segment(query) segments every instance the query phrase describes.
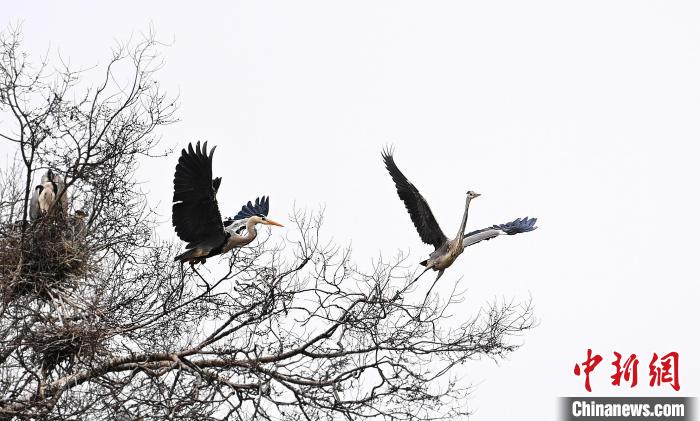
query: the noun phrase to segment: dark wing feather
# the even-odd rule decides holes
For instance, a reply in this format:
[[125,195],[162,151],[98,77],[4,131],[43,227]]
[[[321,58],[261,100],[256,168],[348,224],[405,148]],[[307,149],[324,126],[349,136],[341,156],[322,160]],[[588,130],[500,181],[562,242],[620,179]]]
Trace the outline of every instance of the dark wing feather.
[[511,222],[505,224],[495,225],[491,228],[497,228],[503,231],[505,234],[510,235],[532,231],[536,229],[535,223],[537,222],[537,218],[530,218],[527,217],[523,218],[519,218]]
[[254,204],[249,201],[246,205],[242,206],[241,210],[234,216],[234,220],[238,220],[248,218],[252,216],[257,215],[267,216],[269,212],[269,197],[265,196],[261,196],[263,198],[257,197]]
[[463,246],[466,247],[470,246],[482,241],[491,239],[503,234],[512,235],[532,231],[536,229],[535,223],[537,222],[537,218],[526,218],[519,218],[513,221],[503,224],[499,224],[470,232],[464,235],[463,240]]
[[394,161],[392,151],[385,150],[382,153],[383,160],[395,184],[399,196],[404,203],[417,230],[423,242],[432,245],[437,249],[447,241],[447,238],[442,231],[426,201],[415,186],[407,180],[403,173],[399,170]]
[[225,234],[216,197],[216,193],[221,179],[213,180],[212,175],[212,160],[215,147],[207,155],[207,142],[201,149],[198,141],[195,150],[190,143],[187,150],[183,149],[176,168],[174,179],[173,213],[172,220],[176,232],[182,240],[188,242],[187,248],[191,248],[201,244],[217,244],[225,240]]

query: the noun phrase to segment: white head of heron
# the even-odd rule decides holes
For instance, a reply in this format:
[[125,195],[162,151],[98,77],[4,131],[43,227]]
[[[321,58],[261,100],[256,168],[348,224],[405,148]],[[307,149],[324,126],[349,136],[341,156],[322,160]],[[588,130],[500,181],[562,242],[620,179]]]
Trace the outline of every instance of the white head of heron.
[[470,190],[467,193],[468,198],[472,199],[480,196],[481,194],[475,192]]

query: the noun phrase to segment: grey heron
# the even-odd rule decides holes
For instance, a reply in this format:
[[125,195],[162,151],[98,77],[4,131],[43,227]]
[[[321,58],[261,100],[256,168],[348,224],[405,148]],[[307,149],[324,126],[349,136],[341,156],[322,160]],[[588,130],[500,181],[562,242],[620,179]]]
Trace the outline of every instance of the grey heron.
[[221,183],[221,177],[212,178],[212,160],[216,146],[207,153],[207,141],[202,146],[197,142],[195,149],[190,142],[187,149],[183,149],[176,168],[174,179],[174,191],[172,213],[172,223],[179,238],[186,242],[187,251],[175,257],[174,261],[188,262],[192,265],[205,262],[207,258],[228,252],[234,248],[245,246],[257,237],[256,224],[279,226],[283,225],[267,218],[269,210],[269,197],[256,198],[255,203],[248,202],[233,218],[222,220],[216,196]]
[[442,276],[445,270],[452,265],[465,248],[484,240],[488,240],[503,234],[510,235],[531,231],[535,229],[536,218],[519,218],[505,224],[495,225],[465,234],[470,202],[481,194],[471,191],[467,191],[464,213],[457,234],[453,239],[449,239],[443,232],[435,218],[427,202],[417,189],[405,176],[396,165],[391,150],[384,150],[382,154],[383,160],[395,184],[399,197],[403,201],[415,227],[424,243],[432,245],[436,248],[428,257],[429,258],[419,263],[426,268],[414,281],[431,269],[438,272],[435,282]]
[[66,212],[68,208],[68,195],[64,192],[65,184],[62,178],[49,168],[46,173],[42,176],[41,183],[35,187],[30,203],[29,215],[31,220],[35,220],[48,213],[56,200],[60,200],[60,212]]

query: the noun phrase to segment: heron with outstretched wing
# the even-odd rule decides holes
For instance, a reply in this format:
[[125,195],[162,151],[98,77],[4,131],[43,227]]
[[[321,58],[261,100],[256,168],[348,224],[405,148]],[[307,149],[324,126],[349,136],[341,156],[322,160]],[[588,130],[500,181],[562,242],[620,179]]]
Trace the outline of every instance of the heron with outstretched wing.
[[212,163],[215,147],[208,152],[206,141],[201,147],[198,141],[195,148],[190,143],[187,149],[183,149],[176,168],[174,179],[174,187],[172,223],[179,238],[186,242],[187,251],[175,257],[175,261],[188,262],[192,265],[205,262],[207,258],[227,252],[233,249],[247,245],[257,237],[257,224],[283,226],[268,218],[269,206],[269,197],[257,198],[254,203],[248,202],[235,217],[222,220],[216,196],[221,184],[221,177],[212,178]]
[[416,187],[409,181],[396,165],[393,156],[393,151],[386,150],[381,153],[385,165],[395,184],[399,197],[403,202],[420,237],[424,243],[432,245],[435,249],[426,260],[419,263],[427,268],[418,277],[430,269],[438,272],[435,282],[442,276],[445,270],[452,265],[465,248],[484,240],[488,240],[503,234],[510,235],[531,231],[535,229],[536,218],[520,218],[508,223],[493,226],[465,234],[470,202],[481,195],[473,191],[467,191],[464,213],[457,235],[453,239],[449,239],[443,232],[435,218],[427,202]]

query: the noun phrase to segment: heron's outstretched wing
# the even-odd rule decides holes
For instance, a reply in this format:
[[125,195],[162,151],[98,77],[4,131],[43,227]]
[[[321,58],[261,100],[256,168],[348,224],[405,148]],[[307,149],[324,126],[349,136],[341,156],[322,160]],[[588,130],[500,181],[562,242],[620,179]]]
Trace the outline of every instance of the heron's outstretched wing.
[[245,206],[244,204],[241,209],[236,216],[234,216],[233,220],[245,219],[255,215],[262,216],[267,216],[269,212],[269,197],[265,196],[256,198],[254,205],[250,200]]
[[432,245],[437,249],[445,243],[447,239],[436,220],[426,201],[415,186],[410,182],[398,168],[395,163],[393,158],[392,151],[386,150],[382,152],[383,160],[395,184],[399,196],[404,203],[417,230],[423,242]]
[[463,248],[473,245],[481,241],[489,240],[503,234],[510,235],[514,235],[520,233],[532,231],[537,228],[535,225],[537,218],[526,218],[519,218],[506,224],[494,225],[490,227],[470,232],[464,235],[463,240]]
[[215,147],[207,154],[207,142],[201,149],[198,141],[195,149],[190,143],[187,150],[183,149],[176,168],[174,179],[173,213],[172,220],[176,232],[182,240],[188,242],[187,248],[191,248],[201,244],[218,244],[223,242],[226,237],[216,197],[216,193],[220,183],[220,178],[212,179],[212,160]]

